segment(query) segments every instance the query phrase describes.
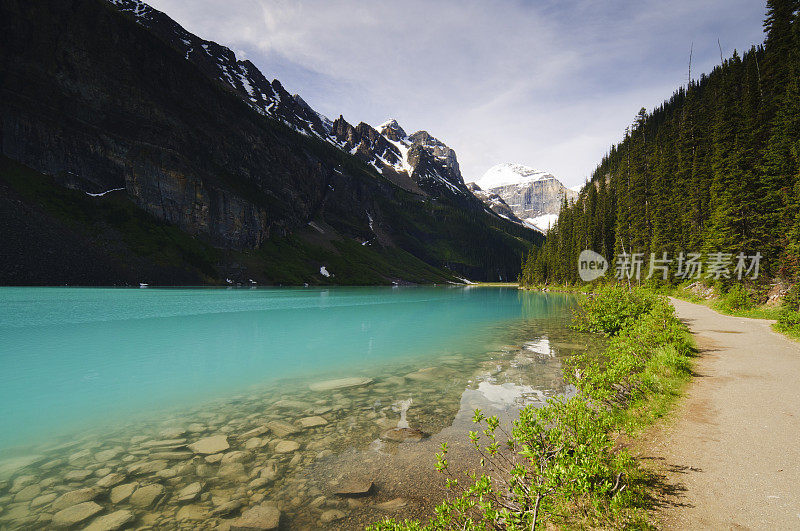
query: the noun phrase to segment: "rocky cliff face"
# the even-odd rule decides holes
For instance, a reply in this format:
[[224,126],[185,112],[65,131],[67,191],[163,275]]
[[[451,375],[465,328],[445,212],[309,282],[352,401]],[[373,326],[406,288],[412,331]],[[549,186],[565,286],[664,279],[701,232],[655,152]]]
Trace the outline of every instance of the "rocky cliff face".
[[[410,263],[469,270],[481,276],[514,275],[510,259],[536,237],[506,226],[513,236],[491,242],[492,252],[504,257],[490,262],[476,253],[445,262],[437,248],[441,237],[456,238],[458,246],[471,247],[463,228],[447,227],[421,205],[435,197],[439,206],[467,219],[472,231],[492,233],[493,220],[480,217],[483,207],[464,187],[454,152],[425,132],[406,137],[399,127],[388,136],[366,124],[353,127],[341,118],[334,123],[313,110],[301,97],[289,94],[277,80],[269,82],[250,61],[238,61],[231,50],[188,33],[167,16],[136,0],[43,0],[35,2],[4,0],[0,5],[0,154],[91,197],[121,188],[128,199],[150,215],[216,247],[246,252],[293,241],[298,255],[295,267],[318,271],[322,254],[341,251],[331,242],[365,244],[363,260],[375,262],[393,253],[405,253]],[[250,258],[251,265],[237,265],[239,269],[260,268],[262,277],[275,278],[276,263],[267,267]],[[418,269],[416,278],[447,278],[447,272]],[[311,223],[316,222],[326,236],[305,236]]]
[[521,224],[522,222],[514,213],[507,203],[496,193],[484,191],[475,183],[467,183],[467,188],[491,210],[502,217]]
[[500,197],[510,208],[516,217],[524,221],[537,219],[558,214],[564,198],[571,202],[578,196],[577,192],[564,186],[554,175],[545,172],[541,172],[526,166],[515,164],[503,164],[492,167],[477,182],[483,189]]

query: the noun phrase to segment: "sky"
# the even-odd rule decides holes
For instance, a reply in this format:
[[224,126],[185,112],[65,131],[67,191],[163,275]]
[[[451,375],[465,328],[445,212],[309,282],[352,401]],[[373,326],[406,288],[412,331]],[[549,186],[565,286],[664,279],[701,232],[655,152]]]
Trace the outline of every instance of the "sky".
[[332,119],[341,115],[353,125],[362,121],[377,126],[394,117],[408,133],[423,129],[455,149],[465,181],[475,180],[494,164],[514,162],[553,173],[568,187],[585,182],[612,144],[618,142],[640,108],[654,109],[687,80],[691,48],[693,79],[720,63],[720,46],[724,57],[763,41],[762,22],[765,4],[759,0],[406,0],[148,0],[152,6],[166,13],[194,34],[230,47],[240,59],[250,59],[269,79],[278,78],[289,92],[300,94],[313,108]]

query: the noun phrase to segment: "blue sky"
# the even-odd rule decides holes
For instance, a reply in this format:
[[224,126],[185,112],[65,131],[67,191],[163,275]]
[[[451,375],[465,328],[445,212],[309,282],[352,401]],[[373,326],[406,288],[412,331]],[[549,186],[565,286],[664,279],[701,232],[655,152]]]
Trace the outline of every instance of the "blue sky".
[[424,128],[456,150],[465,180],[474,180],[496,163],[515,162],[552,172],[570,187],[586,179],[613,142],[617,142],[640,107],[655,108],[687,79],[689,50],[693,43],[693,78],[719,64],[718,38],[725,57],[761,42],[764,5],[760,0],[589,1],[585,0],[540,1],[408,0],[397,2],[346,0],[153,0],[148,3],[163,11],[192,32],[225,45],[257,65],[268,78],[278,78],[290,92],[301,94],[312,107],[334,119],[341,114],[351,123],[362,121],[375,125],[395,117],[408,133]]

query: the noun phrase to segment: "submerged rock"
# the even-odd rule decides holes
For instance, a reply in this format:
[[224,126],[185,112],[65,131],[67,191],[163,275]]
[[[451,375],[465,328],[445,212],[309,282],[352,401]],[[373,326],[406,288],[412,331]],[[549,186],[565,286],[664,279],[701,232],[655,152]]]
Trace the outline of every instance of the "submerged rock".
[[96,503],[89,501],[74,505],[56,512],[53,517],[52,524],[57,527],[70,527],[86,520],[101,511],[102,507]]
[[176,427],[170,427],[162,430],[159,434],[162,437],[166,439],[176,439],[181,437],[186,434],[186,430]]
[[261,477],[273,481],[277,478],[279,474],[278,470],[277,465],[274,461],[270,461],[266,463],[264,467],[259,470],[259,477]]
[[276,421],[271,421],[266,424],[269,429],[273,432],[276,437],[285,437],[289,435],[295,434],[301,432],[300,428],[294,425],[287,422],[275,420]]
[[175,519],[179,521],[191,520],[194,521],[204,520],[208,518],[208,509],[199,505],[185,505],[178,510]]
[[264,446],[265,441],[259,437],[253,437],[248,439],[245,445],[245,449],[252,450]]
[[226,450],[230,447],[226,435],[217,435],[201,439],[194,443],[189,445],[190,449],[197,454],[204,454],[202,455],[215,454]]
[[168,461],[161,459],[150,461],[143,461],[128,466],[127,469],[128,473],[135,475],[146,475],[155,474],[168,467]]
[[221,460],[222,465],[225,465],[231,463],[243,461],[248,458],[248,453],[241,451],[232,451],[224,454]]
[[218,476],[223,478],[240,481],[246,479],[246,473],[243,465],[239,462],[233,462],[222,465],[219,469],[217,473]]
[[320,520],[323,524],[327,524],[344,518],[346,516],[344,512],[340,510],[335,509],[331,509],[326,511],[321,514]]
[[138,486],[140,485],[136,482],[120,485],[113,488],[110,493],[110,501],[115,504],[119,503],[129,498]]
[[309,388],[313,391],[322,392],[355,387],[362,387],[372,383],[374,379],[363,377],[353,377],[349,378],[344,378],[317,382],[309,385]]
[[70,491],[63,494],[53,502],[52,509],[58,511],[69,507],[75,505],[92,500],[98,496],[102,491],[99,488],[92,487]]
[[157,452],[153,453],[150,457],[154,459],[161,460],[187,460],[192,458],[194,454],[190,452],[184,451],[166,451],[164,452]]
[[274,505],[268,504],[265,504],[250,508],[244,511],[240,517],[230,522],[230,531],[270,531],[278,528],[280,521],[281,513]]
[[346,478],[337,485],[334,491],[336,495],[348,497],[355,496],[360,496],[367,495],[371,490],[373,486],[373,481],[366,478]]
[[39,485],[33,484],[34,485],[29,485],[23,488],[15,495],[14,500],[16,502],[24,502],[32,500],[40,495],[41,489]]
[[101,451],[94,455],[96,461],[101,462],[106,462],[118,456],[122,452],[122,448],[113,448],[107,450]]
[[19,471],[33,464],[43,461],[45,457],[41,455],[31,455],[29,456],[23,456],[0,460],[0,480],[5,480],[10,478]]
[[299,449],[300,445],[296,442],[287,440],[281,440],[276,444],[275,449],[276,453],[283,454],[293,452]]
[[32,500],[30,506],[32,508],[43,506],[51,502],[57,498],[57,494],[53,493],[48,493],[50,494],[45,494],[37,497]]
[[269,431],[269,427],[267,425],[263,425],[252,429],[239,435],[237,439],[244,440],[250,439],[255,437],[259,437]]
[[164,493],[164,486],[159,484],[151,484],[138,488],[130,497],[130,503],[135,506],[145,508],[149,507],[155,503]]
[[72,481],[79,482],[84,480],[88,477],[92,475],[92,471],[88,470],[73,470],[65,474],[64,478],[68,481]]
[[184,503],[192,501],[196,499],[200,494],[202,490],[202,486],[198,481],[187,486],[182,489],[177,493],[176,498],[179,503]]
[[224,503],[215,508],[212,512],[212,514],[219,516],[227,515],[236,511],[240,509],[244,504],[243,500],[236,499]]
[[384,431],[380,436],[381,440],[401,443],[406,442],[418,442],[428,437],[429,435],[416,428],[395,428]]
[[416,381],[429,381],[434,379],[438,377],[441,371],[435,367],[429,367],[405,375],[405,378]]
[[96,518],[84,531],[115,531],[123,527],[134,519],[134,514],[128,510],[122,509],[109,514]]
[[318,416],[311,416],[309,417],[305,417],[298,420],[299,425],[304,428],[310,428],[328,425],[328,421],[322,417]]
[[275,407],[293,409],[301,410],[305,410],[311,408],[311,403],[297,400],[287,399],[283,399],[278,401],[274,405]]
[[380,510],[387,511],[395,511],[407,505],[407,501],[402,498],[396,498],[382,503],[376,504],[376,508]]

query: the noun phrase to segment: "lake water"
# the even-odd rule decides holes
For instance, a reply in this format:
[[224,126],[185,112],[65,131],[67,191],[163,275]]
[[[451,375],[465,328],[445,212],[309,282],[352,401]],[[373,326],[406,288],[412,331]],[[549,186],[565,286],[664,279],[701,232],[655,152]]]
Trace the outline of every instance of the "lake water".
[[[129,511],[130,524],[166,527],[202,522],[224,523],[255,504],[274,503],[293,526],[358,527],[371,510],[325,492],[326,486],[340,480],[345,461],[366,462],[377,456],[403,456],[412,443],[385,435],[402,421],[415,430],[410,440],[433,441],[464,420],[475,406],[512,415],[516,408],[566,391],[560,377],[561,358],[598,345],[595,338],[568,330],[572,296],[525,292],[507,288],[418,288],[160,289],[0,288],[0,509],[0,527],[38,526],[75,517],[64,495],[91,486],[95,512],[78,522],[87,523],[114,510]],[[229,448],[208,455],[190,446],[198,440],[222,435]],[[112,490],[121,485],[145,493],[120,499]],[[376,495],[375,504],[393,492],[389,479]],[[313,385],[341,377],[350,379],[348,385]],[[201,491],[191,496],[179,492],[196,484]],[[406,502],[395,510],[412,510],[415,504]]]

